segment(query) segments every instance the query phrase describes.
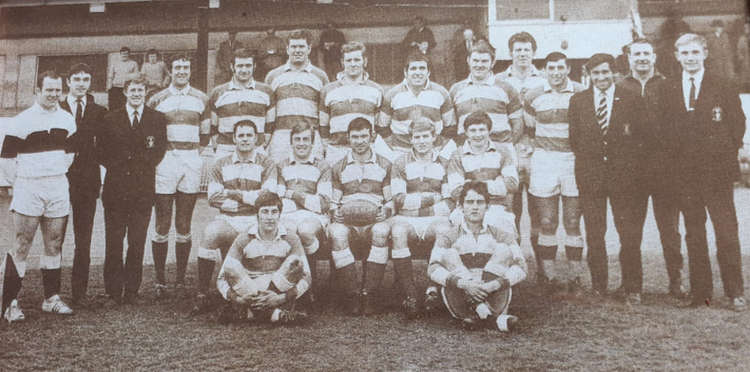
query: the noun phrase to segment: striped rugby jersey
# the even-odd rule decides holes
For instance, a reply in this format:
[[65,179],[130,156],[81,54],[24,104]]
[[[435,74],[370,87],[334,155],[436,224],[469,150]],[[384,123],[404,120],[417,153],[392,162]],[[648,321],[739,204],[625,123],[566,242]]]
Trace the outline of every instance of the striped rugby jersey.
[[410,137],[408,131],[410,123],[418,117],[423,116],[434,122],[436,126],[436,134],[440,134],[444,128],[455,125],[455,115],[452,103],[448,91],[440,85],[431,81],[427,81],[425,88],[415,95],[405,80],[391,89],[385,94],[378,122],[380,127],[390,127],[395,146],[407,149],[411,148]]
[[[331,168],[325,160],[316,158],[311,155],[310,159],[297,161],[292,154],[289,158],[283,160],[278,166],[278,177],[277,186],[279,195],[284,196],[287,190],[294,191],[292,198],[297,209],[298,208],[305,209],[318,214],[327,214],[329,207],[329,203],[332,197]],[[287,209],[286,203],[283,212],[288,213],[295,211]]]
[[522,118],[522,107],[520,98],[516,90],[508,83],[490,76],[483,81],[474,81],[470,77],[454,84],[449,90],[458,120],[457,134],[464,133],[463,123],[467,116],[473,112],[482,111],[487,112],[493,122],[490,130],[490,136],[493,141],[500,142],[512,142],[512,128],[509,120]]
[[488,150],[481,154],[473,152],[468,141],[452,154],[448,167],[448,188],[454,200],[458,202],[465,180],[474,180],[487,182],[490,198],[489,203],[494,205],[507,204],[510,198],[505,196],[511,195],[517,190],[519,181],[517,172],[515,151],[507,145],[497,145],[490,140]]
[[235,123],[242,120],[252,120],[257,127],[258,133],[266,133],[267,127],[272,125],[275,119],[275,103],[272,90],[268,85],[252,80],[248,87],[243,87],[233,79],[228,82],[214,88],[211,92],[209,101],[212,114],[212,128],[218,131],[217,144],[230,146],[234,147],[233,136],[233,128]]
[[270,85],[273,92],[276,104],[276,119],[274,125],[274,129],[291,129],[300,119],[309,123],[314,127],[318,127],[320,92],[329,81],[325,72],[309,63],[300,70],[295,70],[288,62],[270,71],[266,77],[266,84]]
[[509,84],[518,92],[520,98],[523,99],[527,91],[545,84],[546,80],[543,76],[542,72],[538,70],[535,66],[531,65],[529,73],[525,79],[520,79],[513,70],[513,66],[511,65],[506,70],[495,75],[496,78]]
[[355,161],[351,152],[344,158],[332,166],[333,201],[339,204],[345,203],[351,200],[362,200],[369,201],[378,205],[388,204],[392,201],[391,184],[391,163],[384,157],[377,154],[371,148],[371,157],[363,163]]
[[418,161],[413,151],[402,155],[392,164],[391,179],[391,190],[398,215],[423,217],[421,216],[449,215],[453,207],[447,181],[447,170],[448,161],[440,157],[438,150],[433,150],[431,161]]
[[[276,167],[272,160],[261,154],[256,149],[252,154],[248,162],[241,162],[236,153],[220,158],[214,163],[209,172],[209,183],[207,192],[209,204],[213,207],[219,209],[222,213],[230,215],[242,215],[247,216],[256,214],[255,202],[261,189],[270,192],[276,193],[277,171]],[[238,190],[242,192],[242,201],[230,199],[224,194],[224,190]]]
[[343,73],[339,73],[337,80],[326,85],[321,91],[319,105],[319,117],[322,136],[326,137],[330,135],[332,144],[344,146],[348,144],[346,133],[350,122],[354,119],[360,117],[367,119],[374,127],[376,118],[383,101],[384,91],[382,87],[369,79],[366,72],[362,80],[353,82],[344,78]]
[[444,248],[440,245],[444,242],[437,242],[430,256],[428,267],[428,275],[432,281],[442,286],[446,286],[449,278],[454,275],[464,278],[471,273],[477,273],[481,278],[481,272],[488,272],[502,278],[508,279],[511,286],[516,284],[525,279],[527,271],[527,265],[523,254],[515,239],[514,234],[509,234],[494,226],[484,224],[476,238],[463,220],[460,225],[454,226],[450,239],[446,239],[452,243]]
[[568,107],[570,98],[576,93],[584,90],[583,85],[567,79],[567,83],[562,91],[558,92],[552,89],[546,80],[543,86],[528,91],[525,98],[524,113],[526,126],[536,127],[534,143],[535,148],[547,151],[564,152],[572,152],[569,141]]
[[16,173],[18,177],[30,178],[65,175],[73,161],[74,157],[69,146],[69,139],[76,131],[77,126],[74,117],[68,112],[58,107],[53,111],[46,111],[37,102],[9,120],[7,126],[1,154],[2,158],[16,158]]
[[171,85],[169,87],[155,94],[148,102],[148,106],[160,112],[164,113],[167,118],[167,137],[169,150],[196,150],[202,145],[208,145],[210,129],[210,113],[208,103],[208,96],[199,90],[191,87],[189,85],[180,90]]

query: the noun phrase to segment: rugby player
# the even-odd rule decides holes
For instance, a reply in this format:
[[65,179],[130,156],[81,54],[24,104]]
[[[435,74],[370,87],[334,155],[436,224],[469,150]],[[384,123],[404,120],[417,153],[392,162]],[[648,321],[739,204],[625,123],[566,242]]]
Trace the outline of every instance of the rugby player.
[[311,125],[305,122],[300,122],[291,129],[290,137],[293,153],[278,165],[278,193],[282,198],[284,205],[281,219],[289,231],[294,232],[298,235],[308,259],[312,275],[315,280],[316,266],[320,244],[320,238],[324,236],[325,230],[329,222],[328,210],[332,195],[331,166],[324,160],[312,155],[312,146],[314,141],[315,133]]
[[471,326],[487,324],[493,324],[501,331],[508,332],[518,320],[516,316],[508,315],[507,311],[511,298],[511,287],[525,279],[527,270],[525,259],[516,241],[515,236],[486,223],[485,215],[492,197],[488,191],[487,183],[478,181],[469,181],[463,186],[459,200],[465,212],[459,225],[444,224],[439,227],[436,241],[429,260],[428,275],[433,282],[441,286],[442,296],[446,305],[453,316]]
[[407,57],[404,69],[405,80],[386,92],[377,123],[376,129],[381,136],[386,139],[392,150],[407,154],[411,149],[411,143],[408,130],[410,122],[419,117],[425,117],[435,123],[435,128],[438,135],[436,145],[440,150],[441,156],[448,159],[455,150],[456,125],[455,114],[449,93],[444,87],[429,80],[431,65],[429,56],[419,53],[411,53]]
[[179,295],[185,295],[185,274],[192,245],[191,232],[191,224],[194,207],[200,188],[201,171],[203,160],[200,155],[201,147],[205,152],[210,139],[210,113],[206,94],[190,86],[191,61],[188,55],[179,55],[171,61],[171,72],[172,80],[169,87],[155,94],[148,102],[148,106],[164,114],[167,118],[168,151],[156,169],[156,195],[154,207],[155,215],[155,232],[152,238],[151,245],[156,275],[155,292],[157,298],[165,296],[167,289],[165,270],[169,241],[169,233],[172,223],[173,204],[175,211],[175,253],[177,270],[175,288]]
[[307,314],[292,310],[296,299],[303,295],[311,285],[311,276],[304,251],[298,239],[290,239],[284,226],[280,224],[280,218],[283,208],[281,199],[274,193],[263,193],[256,199],[257,221],[250,229],[239,234],[230,247],[217,278],[217,288],[225,299],[245,310],[244,315],[245,319],[267,320],[273,323],[281,324],[304,320]]
[[8,322],[24,320],[24,315],[17,301],[26,269],[26,262],[37,228],[41,228],[44,250],[40,262],[45,300],[42,304],[42,312],[70,315],[74,311],[59,297],[61,273],[61,249],[70,210],[69,184],[66,174],[73,161],[69,139],[77,131],[74,117],[67,111],[60,109],[58,102],[62,93],[63,79],[53,71],[46,71],[41,74],[37,82],[36,101],[32,106],[12,118],[8,124],[1,154],[2,158],[16,158],[17,176],[13,185],[13,194],[10,206],[15,232],[15,242],[7,254],[0,269],[3,273],[2,298],[2,314]]
[[[551,284],[547,289],[554,290],[558,281],[562,281],[573,295],[581,290],[580,277],[584,272],[582,257],[583,241],[580,229],[581,211],[578,198],[579,194],[576,182],[574,169],[575,157],[570,147],[569,138],[569,128],[567,115],[570,98],[576,93],[584,90],[584,87],[568,78],[570,70],[566,56],[559,52],[552,52],[545,59],[545,73],[547,79],[543,86],[528,90],[524,99],[525,105],[524,113],[526,126],[535,128],[534,149],[530,165],[530,178],[529,193],[535,197],[536,210],[540,219],[541,229],[538,239],[538,253],[547,280],[542,279],[543,284]],[[564,241],[566,256],[565,267],[556,267],[555,260],[558,246],[557,233],[559,222],[559,201],[562,200],[563,220],[566,236]]]
[[273,92],[269,86],[252,78],[256,59],[253,53],[245,49],[237,49],[234,54],[230,67],[233,74],[230,81],[216,87],[211,91],[209,100],[211,112],[212,134],[217,134],[215,159],[233,154],[235,147],[233,130],[236,123],[242,120],[250,120],[255,124],[258,131],[255,137],[261,147],[270,137],[268,128],[275,119],[276,112]]
[[[289,57],[287,63],[270,71],[266,77],[265,82],[272,88],[276,105],[276,119],[272,127],[266,130],[273,135],[267,149],[270,157],[277,163],[288,157],[291,150],[289,138],[290,134],[290,129],[300,121],[305,121],[318,130],[319,118],[319,102],[321,89],[329,83],[326,73],[318,67],[313,66],[309,58],[312,44],[312,37],[309,31],[303,30],[298,30],[291,33],[288,38],[287,51]],[[322,145],[319,139],[315,142],[313,153],[322,157],[323,153]]]
[[325,149],[326,160],[332,164],[344,157],[349,149],[347,141],[347,128],[350,121],[357,117],[362,117],[374,124],[379,110],[382,104],[384,92],[381,86],[369,79],[365,67],[367,66],[366,49],[363,43],[356,41],[345,44],[341,47],[343,71],[338,74],[337,80],[326,85],[321,91],[320,98],[319,118],[320,122],[320,135],[326,144]]
[[207,311],[210,304],[207,296],[212,278],[215,261],[219,263],[239,233],[250,231],[257,223],[255,201],[264,192],[276,193],[277,173],[276,165],[268,158],[259,152],[256,146],[256,125],[251,120],[241,120],[234,124],[234,140],[236,148],[233,154],[220,158],[212,165],[209,175],[210,179],[207,195],[209,203],[212,207],[219,209],[221,213],[210,223],[205,228],[198,254],[198,288],[197,303],[193,310],[193,315]]
[[[405,296],[402,306],[407,319],[413,319],[418,313],[418,300],[414,281],[410,247],[416,248],[417,243],[432,247],[435,240],[436,227],[441,223],[450,223],[448,217],[453,207],[447,183],[447,160],[439,157],[434,145],[436,134],[435,125],[428,118],[420,118],[410,123],[409,132],[411,137],[412,151],[401,156],[393,164],[391,174],[391,189],[397,214],[391,220],[391,234],[393,247],[391,252],[395,273],[398,278]],[[437,293],[431,290],[430,294]]]
[[[352,150],[347,156],[332,166],[333,202],[331,206],[332,221],[328,228],[328,234],[332,242],[332,256],[339,279],[343,281],[345,293],[347,297],[346,312],[355,315],[363,313],[367,316],[376,312],[371,294],[379,287],[383,277],[388,257],[388,239],[390,232],[388,218],[392,215],[393,205],[390,181],[391,163],[384,157],[375,153],[371,146],[373,136],[372,125],[365,118],[356,118],[349,123],[348,132],[348,139]],[[343,212],[348,203],[365,202],[378,207],[374,222],[355,227]],[[358,294],[360,286],[355,267],[355,252],[359,257],[369,249],[369,253],[365,267],[363,290]]]

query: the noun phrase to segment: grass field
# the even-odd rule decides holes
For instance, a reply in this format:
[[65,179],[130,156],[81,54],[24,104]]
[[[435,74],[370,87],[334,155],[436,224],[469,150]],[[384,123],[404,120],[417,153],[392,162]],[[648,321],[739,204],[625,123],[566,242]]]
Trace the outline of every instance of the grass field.
[[[396,309],[393,290],[385,290],[382,295],[386,313],[368,318],[345,317],[329,305],[303,325],[286,328],[244,323],[221,325],[210,314],[189,318],[190,300],[153,301],[153,270],[147,253],[141,305],[124,305],[115,309],[80,310],[72,317],[51,316],[41,312],[41,278],[38,270],[29,270],[19,300],[28,320],[15,324],[0,323],[0,371],[21,370],[349,370],[718,370],[746,371],[750,363],[748,340],[750,333],[750,312],[736,313],[727,310],[715,264],[715,300],[709,306],[697,309],[680,309],[677,302],[664,295],[667,280],[653,220],[649,215],[644,240],[645,293],[642,306],[629,307],[613,298],[552,299],[541,296],[531,280],[523,283],[514,291],[511,313],[521,316],[520,328],[510,335],[491,330],[466,331],[446,313],[407,323]],[[102,270],[99,257],[103,257],[103,224],[98,213],[95,228],[90,294],[103,293]],[[743,208],[750,200],[749,190],[737,190],[737,199],[746,283],[750,282],[750,261],[746,228],[750,212]],[[8,248],[12,230],[6,213],[0,216],[1,252]],[[194,220],[196,239],[213,212],[205,213],[204,199],[199,204]],[[610,290],[619,286],[619,267],[615,256],[610,256]],[[69,266],[73,250],[69,233],[64,249],[64,265]],[[67,266],[63,271],[63,297],[68,298],[70,272]],[[417,262],[417,272],[425,272],[425,261]],[[389,289],[392,281],[390,269],[384,284]],[[195,266],[191,263],[188,275],[195,276]],[[608,233],[609,246],[617,245]],[[169,278],[173,277],[174,266],[169,266]],[[420,285],[426,285],[426,278],[420,277]],[[39,238],[33,250],[39,251]],[[324,277],[328,266],[322,264]]]

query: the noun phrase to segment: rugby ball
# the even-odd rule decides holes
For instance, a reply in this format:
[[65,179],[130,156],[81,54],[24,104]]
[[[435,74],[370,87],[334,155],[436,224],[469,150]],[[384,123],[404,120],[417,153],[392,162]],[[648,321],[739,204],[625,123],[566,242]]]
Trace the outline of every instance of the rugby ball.
[[344,203],[341,207],[341,212],[345,224],[357,226],[366,226],[368,225],[375,224],[379,208],[378,204],[363,200],[355,200]]

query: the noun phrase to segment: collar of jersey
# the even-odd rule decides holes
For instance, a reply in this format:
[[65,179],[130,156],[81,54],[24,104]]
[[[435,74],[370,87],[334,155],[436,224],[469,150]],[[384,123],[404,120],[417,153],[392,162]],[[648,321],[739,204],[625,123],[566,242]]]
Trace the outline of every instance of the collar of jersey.
[[[256,163],[257,157],[257,148],[252,151],[249,160],[250,163]],[[236,151],[232,153],[232,164],[241,163]]]
[[[283,224],[279,222],[278,226],[277,233],[272,241],[277,241],[281,239],[282,237],[287,235],[287,231]],[[256,239],[261,240],[258,230],[258,224],[255,224],[248,229],[248,234],[251,235],[255,236]]]
[[[568,78],[566,78],[566,84],[563,90],[558,93],[572,92],[575,92],[574,87],[572,81]],[[549,92],[553,91],[553,89],[550,85],[548,80],[545,79],[544,83],[543,88],[545,92]]]
[[[439,156],[439,151],[433,148],[432,151],[431,157],[430,157],[432,162],[435,162]],[[416,161],[418,159],[414,151],[414,149],[412,149],[409,153],[410,159],[408,160],[412,161]]]
[[180,89],[177,89],[174,85],[170,84],[169,88],[170,92],[176,95],[187,95],[189,92],[191,87],[188,83],[184,88]]
[[[308,72],[308,73],[312,71],[312,63],[308,60],[304,67],[303,67],[299,70],[303,71]],[[285,65],[285,71],[290,71],[295,70],[297,69],[294,69],[289,61],[287,61]]]
[[295,157],[293,151],[289,158],[290,162],[292,165],[297,163],[314,165],[315,164],[315,160],[317,160],[317,156],[316,155],[311,153],[307,159],[302,160],[298,161]]
[[[534,76],[541,76],[541,73],[532,63],[530,67],[529,77]],[[504,74],[508,77],[513,77],[514,75],[513,69],[513,65],[510,65],[504,72]]]
[[255,80],[251,78],[249,83],[247,87],[240,85],[236,82],[234,78],[233,77],[231,81],[230,79],[230,89],[238,90],[249,89],[255,89]]
[[[466,155],[467,154],[472,154],[476,155],[476,154],[472,149],[469,143],[469,142],[468,138],[464,143],[462,147],[462,154]],[[497,149],[494,144],[495,143],[491,140],[490,139],[489,144],[489,145],[486,151],[484,152],[492,152],[497,151]]]
[[[375,163],[376,161],[376,155],[375,151],[374,151],[371,146],[371,157],[364,162],[365,163]],[[349,151],[347,155],[347,164],[350,164],[355,162],[352,151]]]
[[[462,235],[468,234],[472,234],[471,230],[468,227],[465,216],[461,222],[460,227],[462,231]],[[482,225],[482,227],[479,233],[481,234],[485,234],[489,233],[488,229],[488,225],[486,221],[483,220]]]
[[[369,79],[369,75],[366,70],[365,72],[364,70],[362,77],[363,78],[356,81],[354,82],[357,84],[361,84],[359,85],[366,83]],[[343,84],[347,84],[348,82],[349,81],[344,79],[345,76],[343,71],[342,71],[338,73],[337,73],[336,77],[337,81],[339,81]]]

